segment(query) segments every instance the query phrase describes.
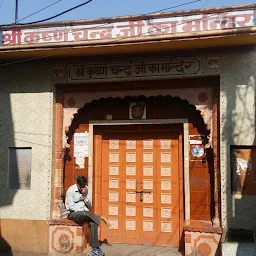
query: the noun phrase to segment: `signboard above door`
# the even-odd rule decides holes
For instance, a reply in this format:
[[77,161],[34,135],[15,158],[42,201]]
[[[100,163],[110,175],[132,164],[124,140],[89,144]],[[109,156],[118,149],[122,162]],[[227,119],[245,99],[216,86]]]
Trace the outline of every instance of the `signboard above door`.
[[[176,58],[167,57],[163,58],[135,59],[122,62],[85,63],[75,64],[68,65],[68,82],[73,83],[79,83],[87,81],[97,81],[109,79],[114,80],[119,79],[129,79],[149,77],[165,77],[176,76],[199,75],[201,72],[201,62],[200,58]],[[58,72],[54,71],[54,79],[62,78],[58,76]],[[61,67],[55,67],[59,69]]]

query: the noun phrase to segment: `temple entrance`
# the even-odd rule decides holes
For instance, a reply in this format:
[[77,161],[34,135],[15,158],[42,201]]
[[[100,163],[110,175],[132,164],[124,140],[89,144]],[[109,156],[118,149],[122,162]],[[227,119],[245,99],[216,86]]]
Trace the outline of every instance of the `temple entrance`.
[[[185,213],[189,212],[189,219],[210,221],[213,215],[212,184],[213,178],[212,174],[213,162],[211,151],[203,148],[208,142],[209,131],[206,126],[200,112],[188,102],[177,97],[166,96],[150,97],[141,96],[135,97],[128,97],[122,98],[103,98],[84,105],[75,116],[67,133],[69,147],[66,152],[64,185],[65,190],[74,183],[77,175],[88,175],[89,185],[91,189],[93,204],[93,211],[98,214],[107,216],[111,222],[111,230],[101,226],[100,235],[101,240],[107,238],[109,242],[129,244],[139,244],[178,247],[181,241],[185,217]],[[74,154],[75,138],[80,133],[89,135],[90,152],[87,157],[81,158]],[[132,102],[144,102],[147,107],[147,119],[130,120],[129,107]],[[199,143],[203,154],[197,155],[192,149],[197,148]],[[185,145],[187,149],[187,156],[183,156]],[[186,136],[184,136],[185,127],[182,123],[186,123]],[[183,162],[187,163],[185,168]]]
[[111,242],[165,246],[169,245],[178,247],[180,235],[179,227],[180,214],[180,200],[179,196],[180,188],[180,172],[179,155],[179,151],[181,140],[182,127],[171,125],[128,125],[130,126],[98,127],[95,132],[95,160],[102,163],[94,165],[100,170],[95,170],[96,175],[95,180],[95,186],[101,186],[101,203],[96,211],[109,218],[111,225],[110,229],[103,226],[100,234],[102,239],[106,238]]

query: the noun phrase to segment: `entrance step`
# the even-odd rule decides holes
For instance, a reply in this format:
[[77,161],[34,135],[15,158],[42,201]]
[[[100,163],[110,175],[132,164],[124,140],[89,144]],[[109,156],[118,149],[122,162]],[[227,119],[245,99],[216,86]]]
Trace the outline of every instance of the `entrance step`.
[[106,256],[142,256],[140,255],[147,256],[178,256],[182,255],[178,250],[177,248],[171,247],[158,247],[154,246],[138,245],[118,244],[103,244],[101,248],[105,253]]

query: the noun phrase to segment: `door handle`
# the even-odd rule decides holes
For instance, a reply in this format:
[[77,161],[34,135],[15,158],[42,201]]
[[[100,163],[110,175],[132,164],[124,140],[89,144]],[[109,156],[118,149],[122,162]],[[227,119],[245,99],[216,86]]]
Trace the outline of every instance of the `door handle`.
[[145,191],[141,190],[137,190],[133,192],[140,193],[149,193],[150,195],[151,191]]
[[135,192],[140,194],[140,201],[143,202],[143,194],[145,193],[149,193],[149,194],[152,192],[148,191],[150,192],[144,191],[140,190],[142,191],[136,190]]

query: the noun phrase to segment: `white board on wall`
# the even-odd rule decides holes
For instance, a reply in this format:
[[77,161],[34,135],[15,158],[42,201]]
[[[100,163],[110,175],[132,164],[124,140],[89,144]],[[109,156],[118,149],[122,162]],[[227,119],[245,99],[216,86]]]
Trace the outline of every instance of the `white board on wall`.
[[88,146],[89,138],[89,133],[87,132],[83,132],[85,133],[75,133],[74,136],[74,157],[81,158],[89,157],[88,156],[89,152],[88,154],[89,144]]

